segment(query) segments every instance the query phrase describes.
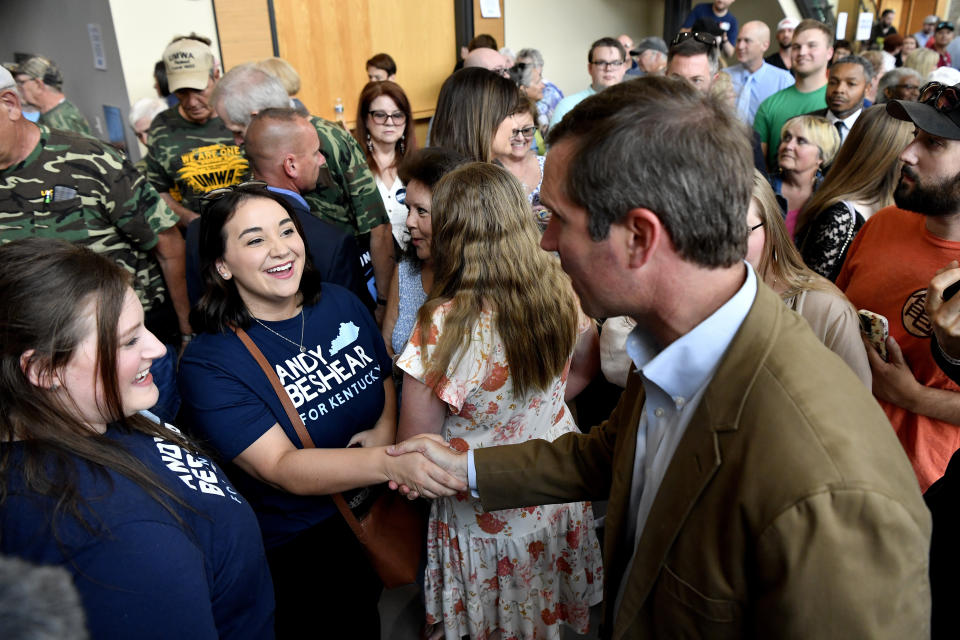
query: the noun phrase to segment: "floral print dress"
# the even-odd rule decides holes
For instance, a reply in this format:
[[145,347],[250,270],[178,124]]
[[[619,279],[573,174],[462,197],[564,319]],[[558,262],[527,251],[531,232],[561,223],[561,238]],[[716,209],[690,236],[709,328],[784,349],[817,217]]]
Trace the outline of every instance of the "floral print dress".
[[[601,552],[596,538],[591,504],[582,502],[485,512],[479,502],[467,492],[433,502],[429,524],[427,565],[424,588],[428,623],[443,623],[446,640],[458,640],[463,636],[484,640],[499,630],[501,639],[559,639],[561,621],[580,633],[589,631],[589,607],[601,601],[603,576]],[[450,410],[442,428],[444,438],[460,451],[520,442],[536,438],[551,440],[577,429],[563,400],[570,363],[545,391],[531,390],[523,397],[515,397],[505,347],[493,324],[494,314],[485,311],[474,328],[467,348],[459,360],[455,357],[445,375],[431,385]],[[414,378],[425,382],[419,322],[396,365]],[[436,309],[425,348],[429,357],[441,332],[450,303]],[[582,316],[580,330],[588,328],[590,320]]]

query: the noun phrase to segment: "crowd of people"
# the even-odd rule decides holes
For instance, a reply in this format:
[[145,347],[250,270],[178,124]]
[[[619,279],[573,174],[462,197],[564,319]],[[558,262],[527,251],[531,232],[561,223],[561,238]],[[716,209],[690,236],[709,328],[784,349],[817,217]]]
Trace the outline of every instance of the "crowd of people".
[[[55,588],[63,620],[93,638],[379,638],[382,575],[342,509],[364,510],[391,490],[423,504],[422,638],[561,638],[561,627],[588,634],[591,609],[602,602],[602,637],[951,637],[960,473],[960,295],[960,187],[960,55],[951,55],[953,23],[930,15],[916,35],[897,34],[894,11],[882,12],[868,42],[835,41],[834,27],[814,20],[738,21],[728,0],[697,4],[672,39],[600,36],[587,50],[589,85],[566,96],[546,77],[539,49],[502,50],[490,35],[475,36],[442,86],[423,141],[393,56],[380,52],[367,59],[353,128],[312,115],[298,98],[302,78],[279,57],[222,70],[203,35],[175,37],[154,70],[157,94],[133,104],[128,123],[148,153],[138,165],[93,135],[81,112],[65,98],[55,62],[38,56],[0,69],[0,531],[0,581],[53,567],[70,575]],[[599,383],[617,389],[601,425],[579,422]],[[608,501],[604,518],[595,517],[594,501]],[[19,603],[25,627],[33,605]]]

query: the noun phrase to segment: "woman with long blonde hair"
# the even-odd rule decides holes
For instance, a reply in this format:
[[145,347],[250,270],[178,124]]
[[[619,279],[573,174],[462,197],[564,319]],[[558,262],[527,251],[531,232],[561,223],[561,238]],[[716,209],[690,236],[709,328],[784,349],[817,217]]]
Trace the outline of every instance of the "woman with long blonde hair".
[[831,170],[797,217],[795,239],[805,262],[813,271],[832,281],[838,276],[850,244],[858,231],[873,213],[893,203],[893,193],[900,175],[899,155],[911,140],[913,124],[890,117],[883,105],[866,108],[851,129],[846,142],[842,145]]
[[755,171],[753,192],[747,215],[749,234],[746,260],[755,268],[759,277],[780,296],[788,306],[806,319],[814,333],[826,346],[844,360],[867,387],[871,389],[872,375],[864,346],[860,337],[859,322],[855,310],[840,290],[830,282],[808,268],[791,240],[784,223],[776,197],[769,184],[759,171]]
[[[489,163],[470,163],[444,176],[433,190],[433,227],[434,284],[397,366],[405,371],[399,440],[421,433],[439,433],[457,449],[465,450],[538,438],[550,440],[577,429],[564,402],[587,383],[598,367],[595,324],[581,313],[569,279],[554,256],[539,249],[539,236],[521,185],[507,170]],[[478,500],[462,494],[433,502],[431,510],[425,592],[427,619],[435,638],[487,638],[499,630],[500,637],[559,638],[561,620],[581,634],[588,630],[589,607],[601,599],[602,563],[588,502],[484,512]]]

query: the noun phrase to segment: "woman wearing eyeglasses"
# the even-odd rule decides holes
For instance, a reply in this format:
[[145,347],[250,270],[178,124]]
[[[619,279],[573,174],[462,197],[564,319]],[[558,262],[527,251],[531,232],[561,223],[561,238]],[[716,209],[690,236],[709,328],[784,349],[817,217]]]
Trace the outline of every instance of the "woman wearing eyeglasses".
[[537,130],[535,125],[536,103],[524,98],[518,105],[518,110],[506,120],[511,123],[511,131],[507,145],[498,144],[494,151],[494,159],[501,164],[520,181],[528,200],[535,209],[540,206],[539,193],[543,175],[543,167],[545,156],[538,155],[530,146]]
[[805,318],[815,334],[827,347],[843,359],[867,387],[871,388],[872,376],[866,352],[860,336],[859,322],[856,311],[841,291],[830,282],[808,268],[788,235],[776,197],[765,177],[755,169],[752,197],[746,216],[749,233],[746,259],[755,269],[762,280],[779,295],[789,307]]
[[402,88],[393,81],[371,82],[365,86],[360,95],[357,112],[355,136],[365,152],[368,165],[375,177],[379,191],[392,226],[394,239],[401,250],[406,247],[405,221],[407,210],[404,203],[405,192],[403,184],[399,178],[397,169],[404,156],[416,148],[416,142],[410,103]]
[[[199,335],[190,343],[181,361],[180,384],[186,412],[197,432],[223,460],[242,494],[249,500],[258,517],[274,582],[277,637],[379,638],[377,604],[382,585],[328,494],[379,484],[395,476],[430,485],[431,479],[422,473],[423,460],[409,459],[395,467],[383,450],[394,441],[396,419],[391,363],[378,329],[366,308],[351,292],[330,283],[321,284],[304,248],[300,224],[285,200],[258,186],[241,185],[211,193],[200,222],[200,260],[205,292],[190,318]],[[317,448],[305,448],[272,383],[234,329],[243,329],[261,352]]]

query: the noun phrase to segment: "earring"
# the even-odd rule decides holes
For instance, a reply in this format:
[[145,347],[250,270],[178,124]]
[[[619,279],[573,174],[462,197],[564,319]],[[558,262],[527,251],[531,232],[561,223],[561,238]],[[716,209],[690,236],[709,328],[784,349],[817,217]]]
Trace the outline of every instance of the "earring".
[[399,142],[399,150],[401,155],[405,155],[405,136],[406,135],[402,136]]
[[58,390],[60,386],[58,383],[54,382],[50,385],[49,389],[52,391],[56,391]]
[[370,134],[368,133],[367,132],[366,139],[366,145],[368,152],[372,153],[373,151],[373,147]]
[[217,271],[221,278],[225,280],[229,279],[228,275],[222,267],[217,267]]

